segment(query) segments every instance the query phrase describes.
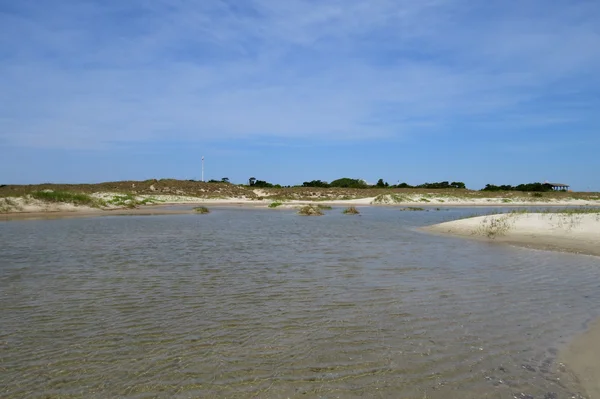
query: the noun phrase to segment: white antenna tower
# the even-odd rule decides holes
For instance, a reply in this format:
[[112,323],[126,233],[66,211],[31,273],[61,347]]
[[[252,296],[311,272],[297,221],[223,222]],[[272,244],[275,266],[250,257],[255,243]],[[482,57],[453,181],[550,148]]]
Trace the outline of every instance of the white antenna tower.
[[201,159],[202,161],[202,174],[201,181],[204,182],[204,157],[203,155]]

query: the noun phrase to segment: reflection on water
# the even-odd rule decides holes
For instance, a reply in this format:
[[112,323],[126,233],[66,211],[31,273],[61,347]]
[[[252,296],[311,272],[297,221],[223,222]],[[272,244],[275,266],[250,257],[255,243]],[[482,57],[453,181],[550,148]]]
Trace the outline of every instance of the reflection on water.
[[338,208],[319,218],[299,217],[291,210],[262,210],[216,209],[209,215],[118,217],[0,223],[0,396],[4,398],[40,397],[61,398],[327,397],[438,398],[559,398],[575,396],[579,390],[555,365],[556,350],[600,312],[600,284],[597,279],[598,258],[529,250],[427,235],[411,228],[475,212],[462,209],[437,212],[403,212],[393,208],[363,208],[361,216],[344,216]]

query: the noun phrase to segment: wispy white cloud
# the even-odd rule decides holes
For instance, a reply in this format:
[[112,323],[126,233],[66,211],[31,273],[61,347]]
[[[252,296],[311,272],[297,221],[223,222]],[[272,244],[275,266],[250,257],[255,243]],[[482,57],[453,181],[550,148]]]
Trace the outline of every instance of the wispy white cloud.
[[69,148],[103,148],[125,142],[266,137],[323,140],[386,138],[442,130],[449,121],[507,121],[514,126],[516,119],[524,125],[595,118],[589,109],[575,105],[545,114],[542,104],[557,97],[574,104],[600,88],[600,80],[595,72],[600,65],[600,9],[596,2],[489,2],[478,4],[464,0],[401,1],[385,0],[362,1],[258,0],[243,2],[231,1],[141,0],[117,2],[71,0],[54,4],[23,1],[0,9],[0,139],[12,145]]

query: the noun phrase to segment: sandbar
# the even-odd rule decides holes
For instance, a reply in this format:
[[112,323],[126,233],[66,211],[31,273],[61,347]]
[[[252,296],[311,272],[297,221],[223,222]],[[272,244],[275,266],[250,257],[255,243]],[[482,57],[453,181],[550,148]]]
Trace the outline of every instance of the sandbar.
[[600,256],[600,213],[510,213],[475,217],[447,222],[421,228],[422,231],[440,234],[447,234],[492,242],[496,242],[526,247]]

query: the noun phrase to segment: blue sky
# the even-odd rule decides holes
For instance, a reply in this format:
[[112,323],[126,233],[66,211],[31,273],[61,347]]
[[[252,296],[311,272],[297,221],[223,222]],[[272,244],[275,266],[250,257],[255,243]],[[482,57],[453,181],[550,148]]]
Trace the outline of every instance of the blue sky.
[[249,176],[286,185],[314,179],[331,180],[342,177],[415,183],[457,179],[478,190],[487,183],[508,184],[548,180],[571,184],[575,190],[600,190],[600,5],[599,1],[337,0],[0,0],[0,183],[81,182],[158,178],[200,179],[200,156],[206,156],[206,179],[228,177],[234,182],[246,182]]

